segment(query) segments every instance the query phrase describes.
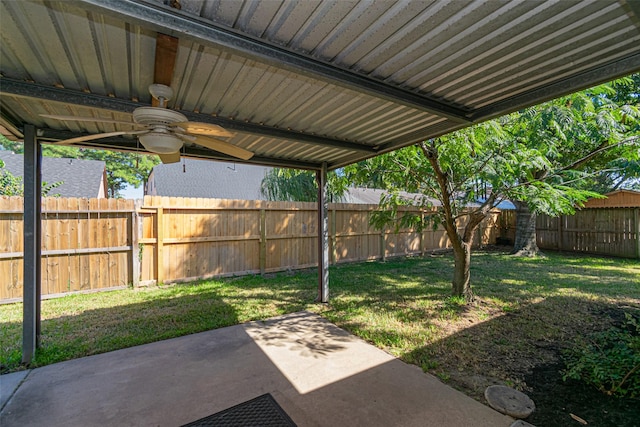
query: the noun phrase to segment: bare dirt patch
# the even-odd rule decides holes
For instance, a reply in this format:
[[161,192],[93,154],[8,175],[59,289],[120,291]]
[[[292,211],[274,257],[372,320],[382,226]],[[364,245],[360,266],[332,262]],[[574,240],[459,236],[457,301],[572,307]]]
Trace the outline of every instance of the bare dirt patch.
[[[562,350],[570,347],[577,336],[622,325],[625,312],[637,310],[633,307],[619,306],[603,302],[553,297],[489,319],[483,322],[477,315],[461,314],[459,321],[451,322],[447,330],[452,334],[431,348],[439,366],[433,371],[451,385],[485,404],[483,392],[489,385],[504,384],[525,392],[536,403],[536,411],[525,420],[537,426],[578,426],[583,425],[576,419],[582,419],[590,425],[628,427],[640,425],[640,400],[608,396],[593,387],[577,381],[563,381],[561,372],[565,368],[562,358]],[[465,323],[479,323],[475,326],[461,329]]]

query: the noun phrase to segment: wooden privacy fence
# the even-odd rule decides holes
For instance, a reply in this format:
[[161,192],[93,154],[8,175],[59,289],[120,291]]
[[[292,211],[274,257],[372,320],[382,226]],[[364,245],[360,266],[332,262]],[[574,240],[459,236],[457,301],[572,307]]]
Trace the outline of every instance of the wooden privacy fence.
[[[317,203],[303,203],[175,198],[146,196],[142,207],[138,210],[141,220],[141,236],[138,242],[141,249],[141,284],[170,282],[222,276],[265,273],[316,266],[318,257],[317,228]],[[443,228],[418,232],[408,229],[379,231],[369,225],[369,219],[372,212],[378,209],[378,205],[329,204],[329,245],[331,263],[376,259],[404,255],[417,254],[449,247],[449,241]],[[481,230],[483,243],[495,242],[496,230],[494,225],[497,215],[497,211]]]
[[[136,207],[133,200],[43,198],[42,295],[189,280],[223,276],[265,273],[316,266],[318,254],[317,233],[317,205],[313,203],[298,203],[155,197],[146,196],[142,204]],[[448,248],[450,243],[443,228],[419,232],[409,229],[379,231],[369,225],[369,218],[378,205],[331,204],[329,211],[330,263],[376,259],[421,253]],[[0,300],[19,299],[22,294],[22,198],[0,198]],[[497,212],[480,228],[476,241],[482,240],[483,244],[495,243]]]
[[[133,200],[105,199],[42,198],[42,257],[41,261],[42,281],[42,296],[69,292],[97,290],[124,286],[133,283],[134,272],[137,268],[133,254],[132,240],[136,234],[134,227],[136,214]],[[16,197],[0,197],[0,300],[21,299],[23,284],[23,199]]]
[[[42,294],[46,295],[234,275],[255,274],[317,266],[317,204],[300,203],[153,197],[147,196],[137,207],[133,200],[44,198],[42,204]],[[450,243],[443,228],[419,232],[409,229],[379,231],[369,225],[369,218],[378,205],[329,204],[329,244],[331,264],[425,253],[450,247]],[[538,244],[542,248],[640,258],[640,208],[615,208],[611,209],[583,209],[574,215],[555,218],[540,216],[537,220]],[[23,203],[21,198],[0,197],[0,301],[18,300],[22,297],[23,277]],[[497,237],[514,238],[515,211],[493,212],[479,230],[475,241],[484,244],[495,243]]]
[[[555,217],[543,215],[538,216],[536,221],[537,239],[538,246],[542,249],[549,249],[607,255],[630,258],[640,258],[640,208],[594,208],[578,210],[574,215]],[[499,220],[502,236],[512,240],[515,235],[515,211],[502,211]]]

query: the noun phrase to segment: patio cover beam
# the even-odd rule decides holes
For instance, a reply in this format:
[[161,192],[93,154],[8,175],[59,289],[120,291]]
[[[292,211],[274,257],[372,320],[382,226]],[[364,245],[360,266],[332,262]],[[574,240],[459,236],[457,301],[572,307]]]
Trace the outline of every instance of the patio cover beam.
[[534,90],[494,103],[478,109],[470,116],[475,122],[488,120],[503,115],[508,112],[542,103],[556,98],[561,94],[568,94],[576,92],[632,74],[640,70],[640,54],[634,54],[615,62],[604,65],[543,86]]
[[397,87],[355,72],[326,63],[267,42],[261,39],[254,38],[214,24],[206,20],[157,3],[134,0],[80,0],[84,9],[111,16],[152,29],[162,33],[216,47],[222,47],[273,66],[285,69],[346,88],[451,119],[463,123],[470,123],[466,110],[441,101],[429,96]]
[[[95,149],[104,149],[129,152],[139,152],[140,148],[135,139],[124,137],[111,137],[98,140],[89,141],[72,145],[76,147],[83,147]],[[318,163],[273,158],[258,156],[253,156],[252,158],[242,163],[276,167],[291,168],[310,170],[316,170],[320,169],[322,165]],[[197,158],[208,159],[232,162],[238,162],[237,158],[213,151],[195,146],[185,146],[180,151],[181,155],[192,158]],[[80,133],[63,130],[47,129],[38,129],[39,140],[43,143],[51,143],[62,140],[69,139],[86,135],[85,133]]]
[[[138,107],[145,107],[149,106],[143,103],[67,89],[33,83],[2,77],[0,81],[0,93],[39,99],[50,101],[115,111],[119,112],[130,113]],[[378,152],[376,147],[284,129],[229,119],[222,117],[182,110],[173,109],[185,115],[191,121],[216,124],[233,131],[289,140],[323,146],[339,148],[374,154]]]
[[41,188],[41,147],[36,137],[35,127],[31,125],[25,125],[24,130],[24,226],[23,234],[24,244],[23,275],[23,327],[22,362],[26,364],[30,363],[39,344],[41,332],[41,317],[40,313],[41,301],[41,200],[40,196]]

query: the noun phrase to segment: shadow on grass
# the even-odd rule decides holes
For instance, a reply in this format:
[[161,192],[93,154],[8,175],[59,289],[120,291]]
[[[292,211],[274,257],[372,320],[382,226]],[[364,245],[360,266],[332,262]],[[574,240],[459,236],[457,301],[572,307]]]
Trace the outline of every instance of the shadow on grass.
[[[511,257],[505,253],[477,252],[472,259],[472,279],[479,302],[470,306],[457,304],[450,296],[449,277],[453,268],[453,259],[445,256],[363,264],[353,269],[338,267],[332,274],[332,309],[322,314],[358,336],[444,379],[482,402],[485,387],[498,382],[532,391],[533,397],[544,404],[532,418],[539,425],[575,425],[566,408],[575,408],[575,413],[599,425],[631,426],[640,416],[635,402],[610,398],[596,390],[575,382],[563,383],[558,366],[561,349],[570,347],[576,338],[592,332],[606,329],[616,320],[623,318],[622,310],[638,310],[640,270],[636,261],[557,253],[549,253],[546,258],[526,259]],[[536,381],[529,378],[536,371],[556,366],[552,380]]]
[[[237,324],[238,320],[235,309],[221,298],[216,291],[205,291],[197,295],[172,296],[164,298],[156,298],[137,303],[85,310],[76,314],[41,320],[42,333],[41,345],[31,366],[40,366],[69,359],[91,355],[175,337],[182,335]],[[3,339],[2,372],[14,369],[20,364],[21,322],[3,322],[0,326],[5,332]]]
[[[77,309],[78,313],[52,318],[43,318],[41,343],[31,367],[41,366],[66,360],[96,354],[228,326],[252,320],[261,319],[304,309],[313,297],[313,290],[302,288],[299,284],[275,286],[271,292],[264,284],[247,277],[244,283],[231,284],[213,287],[201,282],[176,285],[154,291],[140,291],[144,301],[92,309]],[[20,321],[12,322],[0,322],[0,374],[21,368],[21,343],[22,325]],[[65,304],[65,298],[43,302],[47,304]],[[121,292],[139,292],[130,290]]]

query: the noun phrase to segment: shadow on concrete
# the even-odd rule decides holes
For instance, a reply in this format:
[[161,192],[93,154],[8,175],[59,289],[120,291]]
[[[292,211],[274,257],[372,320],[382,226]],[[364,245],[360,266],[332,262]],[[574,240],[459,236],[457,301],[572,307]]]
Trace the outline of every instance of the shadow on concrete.
[[3,426],[47,425],[51,426],[136,425],[177,426],[199,419],[269,392],[299,426],[478,426],[509,426],[512,420],[467,397],[413,366],[404,363],[338,328],[317,315],[301,312],[261,322],[252,322],[50,365],[32,370],[1,413]]
[[262,347],[278,347],[294,352],[303,357],[310,357],[318,359],[325,358],[330,354],[347,349],[346,344],[353,340],[353,336],[347,332],[329,323],[319,321],[305,312],[288,315],[287,319],[292,320],[283,325],[276,326],[274,320],[256,322],[263,327],[255,328],[248,328],[249,333],[255,342]]

